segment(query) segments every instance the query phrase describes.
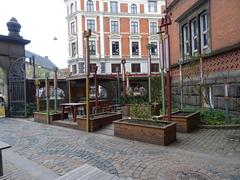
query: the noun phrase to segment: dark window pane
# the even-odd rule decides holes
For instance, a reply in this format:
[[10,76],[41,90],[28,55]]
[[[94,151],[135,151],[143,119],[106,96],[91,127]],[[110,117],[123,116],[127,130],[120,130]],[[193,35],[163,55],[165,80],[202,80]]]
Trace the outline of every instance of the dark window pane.
[[141,72],[140,69],[140,64],[134,63],[136,64],[131,64],[132,73],[133,72]]
[[121,64],[112,64],[111,66],[112,70],[112,74],[113,73],[121,72]]
[[119,42],[115,41],[113,41],[112,44],[112,55],[119,55]]
[[138,42],[132,42],[132,55],[139,55],[139,46]]

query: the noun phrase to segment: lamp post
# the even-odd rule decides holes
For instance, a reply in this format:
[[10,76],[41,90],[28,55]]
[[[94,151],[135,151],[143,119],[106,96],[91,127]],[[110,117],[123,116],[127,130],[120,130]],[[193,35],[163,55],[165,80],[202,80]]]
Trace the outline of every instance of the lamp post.
[[149,94],[148,92],[149,98],[149,103],[151,103],[151,52],[152,44],[149,43],[147,46],[147,48],[149,52],[149,64],[148,68],[149,66],[148,70],[149,68],[148,74],[149,72],[148,77],[148,90]]
[[89,43],[89,38],[91,35],[91,30],[89,29],[88,31],[84,31],[84,38],[86,38],[86,123],[87,121],[86,126],[87,132],[89,132],[89,122],[90,110],[89,93],[89,84],[90,68],[90,60]]
[[160,63],[161,77],[161,86],[162,102],[162,112],[164,116],[166,113],[165,95],[165,85],[164,70],[164,60],[163,45],[163,41],[162,37],[163,31],[162,32],[160,26],[159,29],[160,31],[156,34],[159,34],[159,54],[160,60],[159,65]]
[[54,110],[57,111],[57,74],[58,68],[56,67],[53,68],[55,74],[54,75],[54,98],[55,96],[54,103]]
[[125,67],[126,61],[127,60],[123,59],[122,58],[121,63],[123,67],[122,80],[123,94],[124,102],[125,104],[126,96],[126,85],[125,82],[126,84],[125,80],[126,82],[125,75]]
[[95,106],[96,110],[95,111],[97,115],[98,112],[98,91],[99,91],[97,79],[97,74],[98,66],[94,66],[94,79],[95,93]]
[[171,71],[170,64],[171,66],[170,57],[170,50],[169,41],[168,26],[171,25],[171,19],[169,15],[167,13],[164,18],[162,18],[160,29],[160,31],[162,27],[165,27],[165,58],[166,64],[167,80],[167,115],[169,122],[171,119],[171,82],[170,71]]
[[47,124],[50,124],[49,113],[50,113],[49,110],[49,100],[50,92],[49,79],[50,75],[49,72],[46,72],[45,75],[46,78],[45,83],[45,87],[46,99],[46,103],[47,117]]
[[117,74],[117,103],[120,104],[121,104],[121,100],[120,89],[120,80],[119,75],[120,71],[119,67],[116,68]]

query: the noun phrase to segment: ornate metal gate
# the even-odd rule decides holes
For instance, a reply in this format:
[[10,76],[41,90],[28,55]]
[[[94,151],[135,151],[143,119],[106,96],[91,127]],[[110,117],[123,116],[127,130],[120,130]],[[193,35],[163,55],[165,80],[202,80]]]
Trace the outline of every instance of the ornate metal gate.
[[26,117],[26,81],[25,62],[25,57],[20,57],[22,58],[19,58],[11,64],[11,66],[9,70],[8,78],[9,102],[9,116],[12,117]]

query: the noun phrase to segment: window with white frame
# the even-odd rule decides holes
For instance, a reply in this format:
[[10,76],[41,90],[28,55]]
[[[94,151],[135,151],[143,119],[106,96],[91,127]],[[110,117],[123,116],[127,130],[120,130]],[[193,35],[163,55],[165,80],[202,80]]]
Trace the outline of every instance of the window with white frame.
[[155,0],[150,0],[152,1],[148,1],[148,11],[151,12],[157,12],[157,1]]
[[96,41],[94,40],[89,40],[89,49],[90,55],[96,55]]
[[95,20],[91,19],[88,19],[87,22],[87,30],[91,29],[92,32],[95,32]]
[[84,62],[82,62],[78,63],[79,74],[80,73],[84,73],[85,71]]
[[119,42],[117,41],[112,41],[112,55],[119,55]]
[[115,13],[119,12],[118,11],[118,2],[116,1],[110,1],[110,12]]
[[92,0],[88,0],[87,3],[87,11],[92,12],[94,11],[94,4]]
[[201,47],[202,49],[201,48],[202,51],[208,47],[208,28],[209,30],[208,25],[208,16],[206,12],[204,13],[200,16],[200,23],[201,39]]
[[71,43],[71,55],[72,57],[76,56],[77,52],[76,42],[72,42],[74,43]]
[[101,73],[105,73],[105,62],[101,62],[100,65],[101,69]]
[[151,55],[157,55],[158,54],[157,51],[157,42],[152,42],[150,43],[151,45]]
[[132,55],[139,55],[139,42],[132,42]]
[[183,47],[184,55],[189,55],[189,29],[187,24],[185,25],[184,25],[182,29],[183,35]]
[[118,21],[111,21],[111,32],[114,33],[118,33],[119,31],[119,25]]
[[75,8],[74,3],[71,3],[70,8],[70,14],[73,14],[75,12]]
[[112,73],[116,73],[121,72],[121,64],[111,64],[111,71]]
[[157,22],[150,22],[150,34],[156,34],[157,32]]
[[76,65],[72,65],[72,74],[76,74],[77,72],[77,65],[75,64]]
[[131,13],[133,14],[137,14],[137,5],[136,4],[132,4],[131,7]]
[[198,50],[198,30],[197,23],[196,19],[193,19],[191,22],[191,36],[192,52],[193,57]]
[[132,63],[131,66],[131,72],[136,73],[141,72],[141,67],[140,63]]
[[138,33],[138,22],[136,21],[131,21],[131,33],[135,33],[133,34]]
[[75,21],[74,21],[70,23],[70,34],[74,34],[76,31]]

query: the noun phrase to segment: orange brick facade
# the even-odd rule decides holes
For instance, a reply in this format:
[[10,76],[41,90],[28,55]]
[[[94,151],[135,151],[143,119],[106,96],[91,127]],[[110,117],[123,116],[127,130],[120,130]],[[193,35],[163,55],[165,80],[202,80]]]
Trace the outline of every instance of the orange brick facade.
[[[166,0],[166,13],[171,14],[172,24],[169,28],[170,42],[170,55],[172,67],[171,71],[172,85],[172,102],[174,106],[181,107],[189,106],[195,108],[204,107],[217,109],[227,111],[232,115],[240,115],[240,67],[240,37],[239,33],[240,27],[240,18],[239,13],[240,5],[240,1],[236,0],[177,0]],[[200,85],[202,81],[203,93],[200,93]],[[228,87],[227,95],[224,93],[226,87]],[[202,67],[200,61],[201,56],[203,60]],[[195,27],[197,35],[193,30]],[[180,65],[183,67],[181,72]],[[229,97],[227,101],[225,96]]]

